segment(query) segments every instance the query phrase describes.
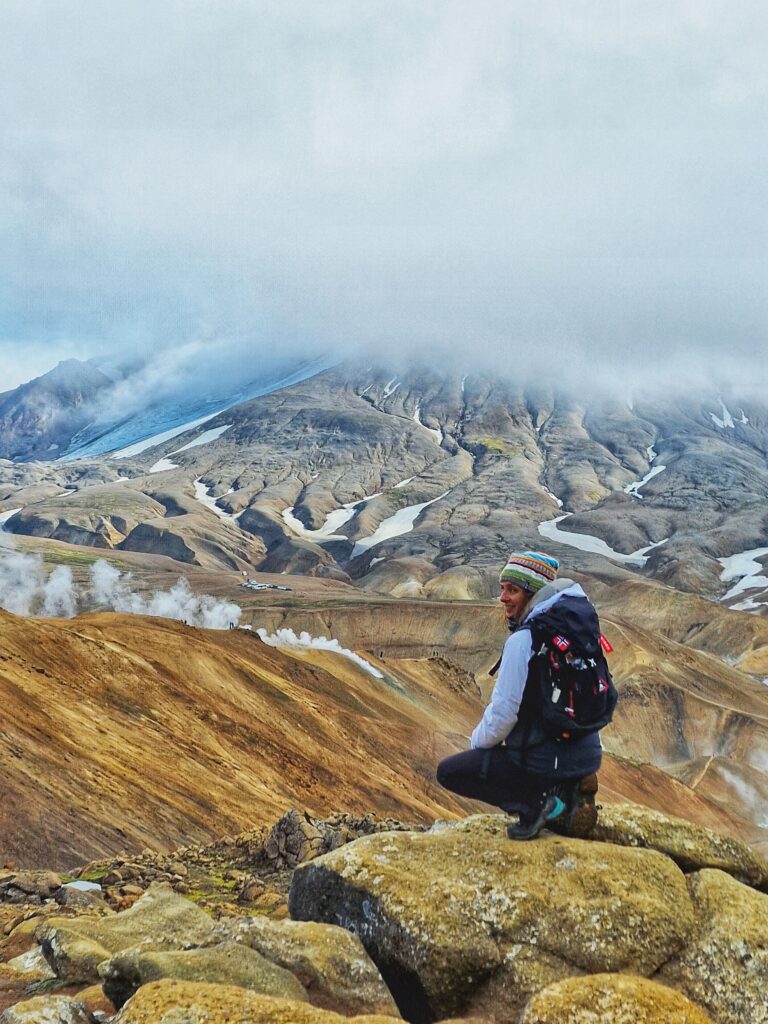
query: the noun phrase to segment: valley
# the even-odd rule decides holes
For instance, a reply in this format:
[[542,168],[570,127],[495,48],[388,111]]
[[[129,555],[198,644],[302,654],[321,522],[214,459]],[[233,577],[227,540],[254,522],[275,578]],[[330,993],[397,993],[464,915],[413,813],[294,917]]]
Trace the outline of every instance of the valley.
[[[603,800],[629,799],[733,833],[765,850],[768,838],[768,622],[764,612],[768,414],[754,402],[738,404],[738,416],[722,400],[618,402],[602,396],[582,405],[564,395],[481,378],[393,372],[353,364],[318,369],[265,392],[188,419],[142,439],[120,426],[120,447],[53,461],[0,461],[0,564],[8,609],[58,618],[2,618],[0,688],[9,707],[3,755],[7,789],[3,856],[41,863],[56,849],[57,865],[151,844],[167,849],[265,821],[293,804],[316,814],[371,810],[419,822],[462,813],[470,806],[437,788],[433,769],[441,757],[464,748],[493,685],[488,675],[507,634],[495,599],[497,571],[510,548],[546,548],[594,599],[614,652],[610,662],[623,699],[604,740]],[[380,677],[334,650],[334,643],[362,657]],[[11,599],[24,580],[34,582],[21,606]],[[284,643],[262,644],[257,631]]]

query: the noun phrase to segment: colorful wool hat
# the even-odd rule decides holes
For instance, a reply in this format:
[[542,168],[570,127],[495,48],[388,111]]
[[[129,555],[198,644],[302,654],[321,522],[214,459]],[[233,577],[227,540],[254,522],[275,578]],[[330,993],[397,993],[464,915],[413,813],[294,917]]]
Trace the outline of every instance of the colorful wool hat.
[[559,562],[553,557],[540,552],[532,552],[515,552],[511,553],[505,566],[500,573],[500,582],[509,582],[535,593],[556,578],[559,566]]

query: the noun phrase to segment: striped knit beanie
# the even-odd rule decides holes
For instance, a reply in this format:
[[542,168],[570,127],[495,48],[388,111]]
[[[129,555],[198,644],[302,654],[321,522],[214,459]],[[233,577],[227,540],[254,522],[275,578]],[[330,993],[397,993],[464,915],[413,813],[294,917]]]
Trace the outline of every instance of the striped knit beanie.
[[514,584],[534,593],[555,579],[558,573],[559,563],[555,558],[540,552],[529,552],[513,552],[509,557],[507,563],[500,573],[500,583],[507,582]]

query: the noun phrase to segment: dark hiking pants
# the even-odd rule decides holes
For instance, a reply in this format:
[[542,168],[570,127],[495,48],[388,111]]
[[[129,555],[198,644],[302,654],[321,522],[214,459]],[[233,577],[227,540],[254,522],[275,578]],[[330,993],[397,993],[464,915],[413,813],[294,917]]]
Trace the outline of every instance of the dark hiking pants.
[[491,748],[471,750],[448,757],[439,763],[436,772],[437,782],[445,788],[461,796],[479,800],[500,808],[507,813],[518,813],[524,819],[536,817],[546,794],[559,780],[524,771],[514,761],[519,755],[512,754],[504,745]]

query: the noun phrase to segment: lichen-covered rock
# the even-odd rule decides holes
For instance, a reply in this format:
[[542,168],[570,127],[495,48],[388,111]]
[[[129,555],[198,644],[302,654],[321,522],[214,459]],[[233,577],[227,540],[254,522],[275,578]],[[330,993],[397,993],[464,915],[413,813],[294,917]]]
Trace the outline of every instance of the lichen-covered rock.
[[[51,903],[28,908],[15,923],[9,923],[9,930],[0,943],[0,958],[8,960],[25,952],[39,944],[37,939],[46,921],[54,919],[63,920],[63,914],[69,920],[75,915],[70,907],[63,911],[57,904]],[[105,904],[87,911],[94,916],[106,916],[115,914]]]
[[655,849],[669,856],[686,872],[709,868],[717,868],[754,887],[768,891],[768,864],[746,844],[736,839],[639,805],[624,803],[603,806],[591,839],[622,845]]
[[84,890],[70,885],[64,885],[55,894],[56,902],[61,906],[80,912],[88,910],[97,911],[107,907],[103,891],[99,889],[88,889]]
[[442,828],[431,833],[387,833],[363,838],[295,870],[288,904],[293,918],[338,924],[357,932],[392,990],[404,1014],[439,1017],[495,1009],[498,1021],[515,1021],[526,998],[549,983],[581,972],[628,971],[649,976],[684,946],[693,925],[693,913],[684,875],[671,860],[656,852],[548,836],[533,843],[511,843],[501,831],[499,817],[478,815],[463,828]]
[[0,900],[12,903],[39,903],[51,897],[53,893],[61,887],[62,883],[61,877],[57,873],[46,871],[22,871],[7,873],[0,877]]
[[712,1024],[711,1018],[679,992],[641,977],[617,974],[599,974],[590,976],[570,978],[547,987],[531,999],[525,1008],[520,1024],[622,1024]]
[[139,987],[149,982],[167,978],[186,981],[215,983],[246,988],[262,994],[300,1001],[308,1001],[303,985],[289,971],[271,962],[248,946],[231,941],[206,948],[164,952],[129,950],[119,953],[99,967],[105,993],[114,1005],[119,1008],[130,998]]
[[270,831],[258,851],[276,868],[291,868],[337,848],[362,836],[385,831],[400,831],[418,829],[418,826],[408,826],[394,819],[381,819],[371,813],[361,817],[346,813],[338,813],[326,819],[316,819],[301,811],[293,809],[285,814]]
[[662,968],[661,977],[683,991],[691,999],[706,1008],[717,1024],[765,1024],[768,1020],[768,897],[736,881],[727,874],[714,870],[704,870],[689,877],[689,884],[695,912],[695,930],[684,950]]
[[313,1005],[345,1014],[376,1013],[399,1017],[399,1011],[379,972],[357,936],[346,930],[332,925],[297,921],[275,921],[258,917],[227,919],[218,924],[212,934],[212,942],[227,937],[245,944],[276,964],[289,970],[302,982]]
[[232,1024],[297,1024],[395,1024],[396,1018],[379,1015],[363,1015],[350,1018],[303,1003],[266,996],[233,986],[165,980],[143,985],[117,1015],[113,1024],[182,1024]]
[[98,980],[98,965],[120,951],[134,947],[157,950],[184,948],[202,940],[210,933],[212,919],[194,904],[163,886],[154,885],[125,912],[108,917],[53,918],[45,922],[38,933],[44,955],[59,978],[68,982],[94,982]]
[[39,946],[37,946],[12,959],[0,967],[9,971],[14,971],[26,979],[27,983],[50,980],[56,976],[45,959]]
[[293,808],[278,821],[269,834],[264,844],[264,854],[278,868],[286,867],[291,868],[321,854],[324,849],[324,835],[307,815]]
[[82,1002],[60,995],[40,996],[19,1002],[4,1011],[0,1018],[0,1024],[95,1024],[95,1019],[86,1009]]

